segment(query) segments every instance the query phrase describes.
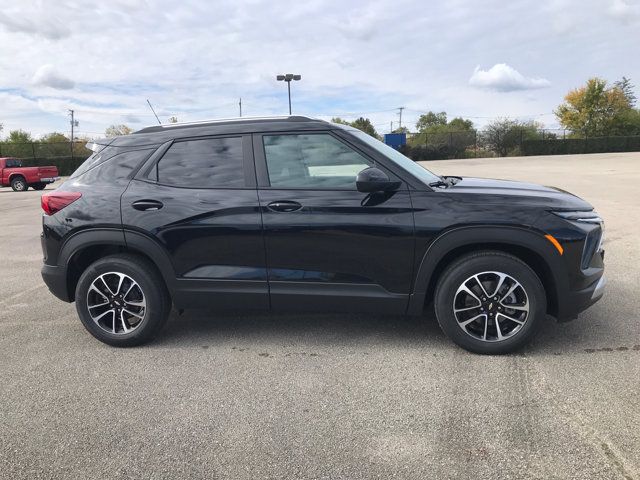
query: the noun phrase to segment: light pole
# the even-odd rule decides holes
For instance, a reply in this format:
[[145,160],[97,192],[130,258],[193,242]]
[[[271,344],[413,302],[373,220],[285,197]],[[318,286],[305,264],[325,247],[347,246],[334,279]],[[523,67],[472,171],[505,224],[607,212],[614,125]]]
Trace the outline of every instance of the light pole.
[[286,74],[282,75],[277,75],[277,77],[276,77],[278,81],[283,81],[287,82],[288,91],[289,111],[290,116],[292,112],[291,109],[291,101],[290,84],[292,80],[297,81],[301,80],[301,75],[295,74]]

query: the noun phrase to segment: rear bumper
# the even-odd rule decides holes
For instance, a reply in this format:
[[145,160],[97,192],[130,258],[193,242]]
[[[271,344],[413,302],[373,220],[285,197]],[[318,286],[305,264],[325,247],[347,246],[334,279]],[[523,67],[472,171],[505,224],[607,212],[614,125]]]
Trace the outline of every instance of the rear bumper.
[[602,298],[607,282],[606,278],[603,274],[594,282],[586,288],[582,290],[571,292],[567,295],[566,299],[560,301],[560,310],[558,316],[558,321],[569,321],[575,319],[579,313],[585,310]]
[[58,177],[44,177],[39,179],[38,182],[41,183],[52,183],[60,179],[59,175]]
[[68,291],[66,271],[63,267],[44,264],[41,270],[42,277],[45,283],[53,295],[66,302],[72,302],[73,300]]

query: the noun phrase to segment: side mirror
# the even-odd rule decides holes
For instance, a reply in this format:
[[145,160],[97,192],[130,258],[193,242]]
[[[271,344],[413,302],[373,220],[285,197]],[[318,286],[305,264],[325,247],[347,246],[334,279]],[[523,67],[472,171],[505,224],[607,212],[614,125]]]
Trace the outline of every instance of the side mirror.
[[370,167],[359,172],[356,179],[356,186],[358,191],[363,193],[384,192],[395,190],[400,187],[401,183],[398,181],[393,181],[381,170],[374,167]]

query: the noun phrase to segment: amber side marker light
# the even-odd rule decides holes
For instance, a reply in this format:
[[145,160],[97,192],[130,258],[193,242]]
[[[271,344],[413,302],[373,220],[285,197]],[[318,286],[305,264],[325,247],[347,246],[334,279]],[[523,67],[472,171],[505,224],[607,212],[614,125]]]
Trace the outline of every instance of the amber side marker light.
[[560,244],[556,238],[549,234],[548,233],[545,237],[549,242],[553,244],[560,254],[561,255],[563,255],[564,250],[561,244]]

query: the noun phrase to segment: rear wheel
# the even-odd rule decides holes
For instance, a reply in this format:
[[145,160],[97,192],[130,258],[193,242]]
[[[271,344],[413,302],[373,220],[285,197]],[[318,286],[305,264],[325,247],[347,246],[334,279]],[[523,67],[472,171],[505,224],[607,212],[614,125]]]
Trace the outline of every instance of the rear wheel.
[[38,190],[39,191],[45,189],[46,185],[45,183],[37,183],[30,185],[34,190]]
[[11,180],[11,188],[15,191],[25,191],[28,189],[28,185],[26,181],[23,177],[19,176],[15,177]]
[[152,264],[136,255],[122,254],[105,257],[91,264],[80,277],[76,290],[76,306],[80,319],[87,330],[97,339],[112,346],[124,347],[140,345],[152,339],[161,329],[169,314],[171,306],[169,294],[160,275]]
[[545,316],[546,306],[546,295],[540,280],[530,267],[514,256],[502,252],[486,251],[464,256],[448,267],[442,275],[436,290],[434,304],[438,321],[445,334],[458,345],[472,352],[484,354],[503,354],[518,349],[528,342]]

